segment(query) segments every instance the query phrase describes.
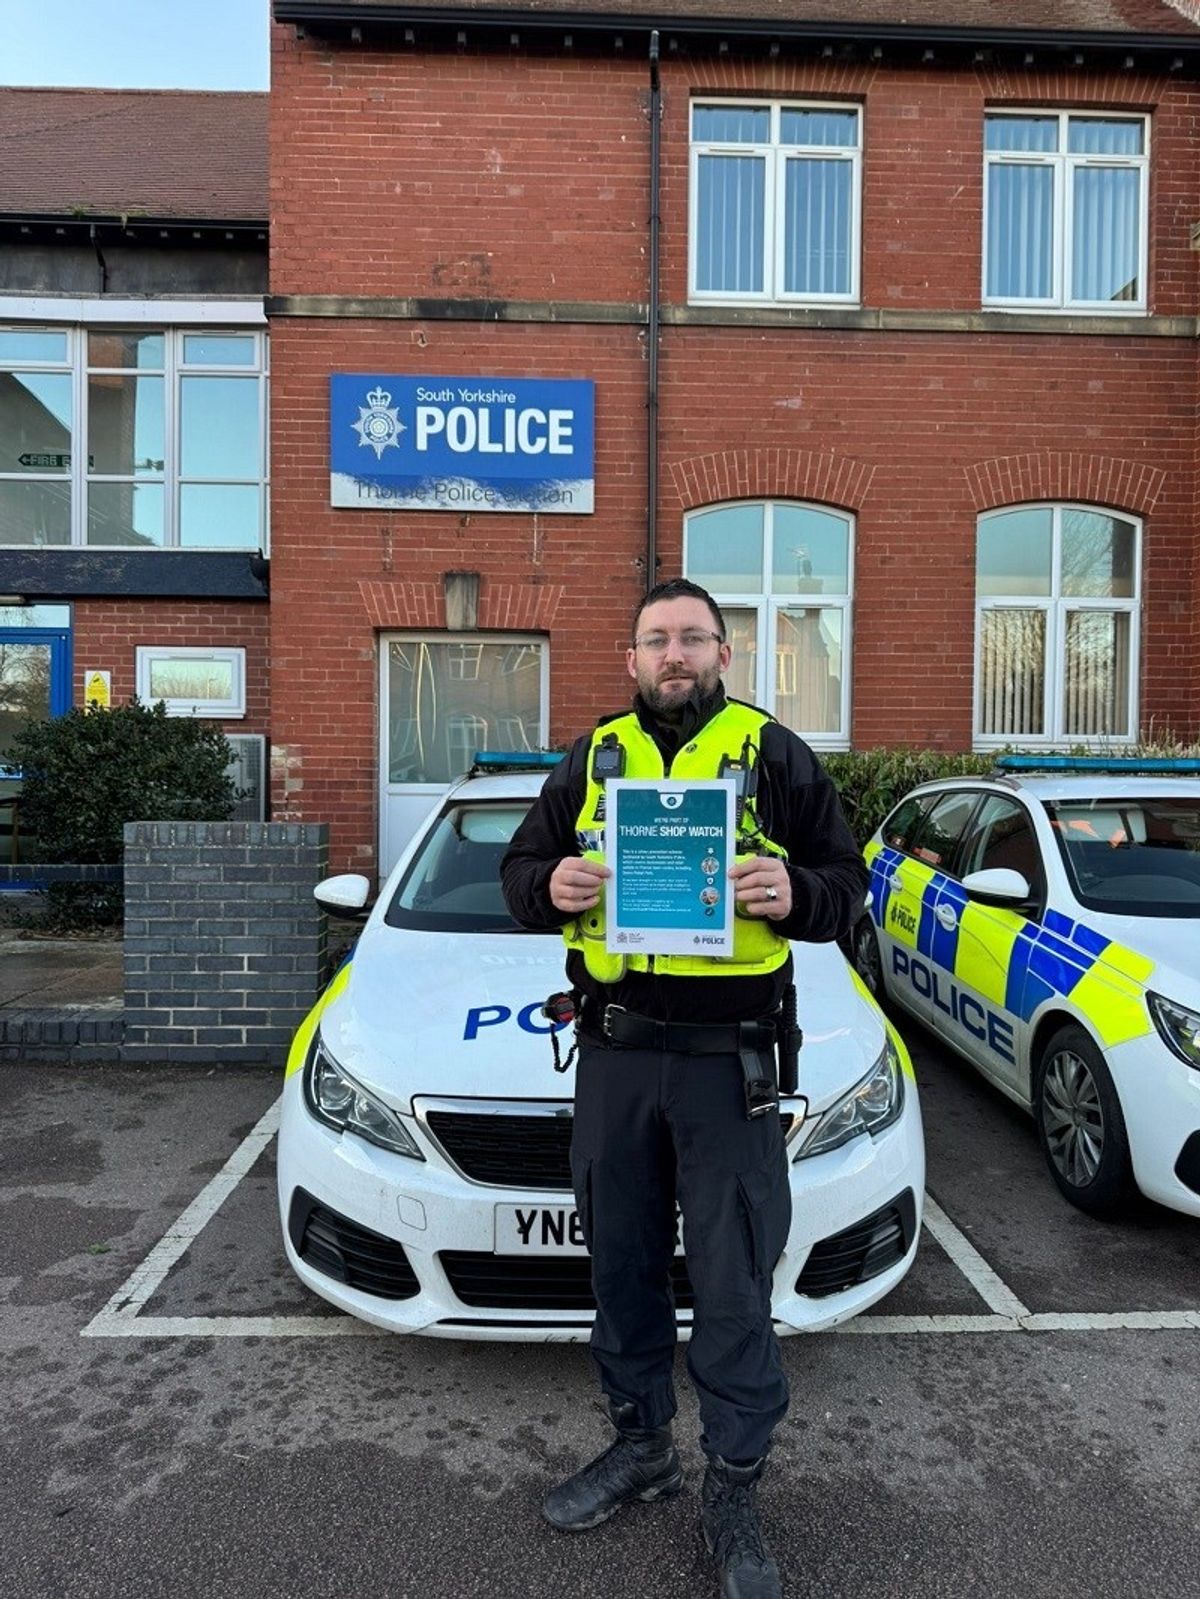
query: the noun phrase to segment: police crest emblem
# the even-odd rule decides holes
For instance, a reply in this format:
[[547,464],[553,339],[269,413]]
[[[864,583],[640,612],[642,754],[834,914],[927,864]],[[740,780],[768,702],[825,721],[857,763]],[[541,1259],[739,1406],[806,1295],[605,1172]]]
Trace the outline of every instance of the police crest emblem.
[[390,447],[399,447],[399,435],[407,429],[399,417],[398,409],[391,406],[392,394],[378,386],[366,394],[367,407],[359,406],[359,419],[350,426],[359,434],[360,446],[374,448],[378,460],[382,458],[383,451]]

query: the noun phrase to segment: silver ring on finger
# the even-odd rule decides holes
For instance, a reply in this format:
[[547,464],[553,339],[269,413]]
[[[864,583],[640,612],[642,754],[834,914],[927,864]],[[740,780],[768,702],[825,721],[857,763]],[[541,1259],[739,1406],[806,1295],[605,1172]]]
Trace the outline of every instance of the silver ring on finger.
[[776,901],[778,898],[778,892],[775,887],[768,885],[765,890],[765,896],[768,901]]

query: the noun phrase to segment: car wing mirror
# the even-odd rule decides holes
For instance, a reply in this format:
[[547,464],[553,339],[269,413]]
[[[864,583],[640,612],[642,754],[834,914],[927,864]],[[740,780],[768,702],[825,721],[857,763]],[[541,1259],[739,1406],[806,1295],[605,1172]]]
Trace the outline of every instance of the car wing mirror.
[[371,891],[369,879],[362,874],[338,874],[322,880],[313,888],[313,895],[318,905],[330,915],[346,920],[365,921],[372,906],[368,903]]
[[1032,900],[1032,889],[1027,879],[1022,873],[1010,868],[991,868],[970,873],[962,879],[962,887],[970,899],[986,904],[1015,908]]

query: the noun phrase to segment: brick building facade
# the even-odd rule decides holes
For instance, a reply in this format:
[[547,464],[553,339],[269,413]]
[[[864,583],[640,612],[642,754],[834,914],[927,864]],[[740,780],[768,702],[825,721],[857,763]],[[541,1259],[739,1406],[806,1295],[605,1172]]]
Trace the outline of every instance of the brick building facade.
[[[656,575],[695,574],[740,613],[740,646],[775,658],[744,683],[821,747],[1113,741],[1153,728],[1195,735],[1200,674],[1195,546],[1197,20],[1183,4],[785,6],[673,6],[643,17],[615,4],[544,11],[275,0],[271,127],[274,518],[272,708],[278,814],[331,820],[335,858],[370,865],[389,804],[387,689],[379,654],[417,641],[539,639],[550,653],[542,728],[558,743],[625,702],[628,616],[647,581],[651,30],[657,28],[661,112]],[[577,515],[332,508],[329,493],[329,377],[336,372],[593,379],[596,387],[595,512]],[[731,229],[756,227],[756,200],[777,232],[764,264],[724,261]],[[447,574],[477,573],[477,606],[466,631],[447,631]],[[776,558],[752,581],[746,517],[766,519]],[[832,247],[813,230],[839,228],[836,183],[855,213]],[[707,531],[694,516],[715,506],[743,513]],[[819,704],[802,686],[819,669],[830,679]]]

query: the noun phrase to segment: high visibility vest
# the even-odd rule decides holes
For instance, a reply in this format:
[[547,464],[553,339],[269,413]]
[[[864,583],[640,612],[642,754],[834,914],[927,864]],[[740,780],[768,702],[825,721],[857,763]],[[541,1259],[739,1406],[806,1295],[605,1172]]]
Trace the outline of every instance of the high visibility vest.
[[[566,948],[582,953],[588,973],[599,983],[617,983],[627,972],[640,971],[675,976],[731,977],[767,975],[786,961],[790,945],[767,918],[747,916],[735,906],[733,954],[729,956],[613,954],[605,949],[606,924],[603,887],[599,904],[563,927]],[[587,788],[575,829],[583,859],[604,862],[605,786],[593,777],[593,758],[600,743],[615,741],[624,752],[623,776],[640,779],[661,779],[667,776],[662,754],[634,712],[600,725],[593,733],[587,757]],[[773,718],[753,707],[731,699],[672,759],[670,779],[711,779],[718,776],[723,758],[757,766],[762,730]],[[741,807],[737,833],[736,860],[740,861],[769,853],[786,860],[786,850],[763,833],[752,796]]]

